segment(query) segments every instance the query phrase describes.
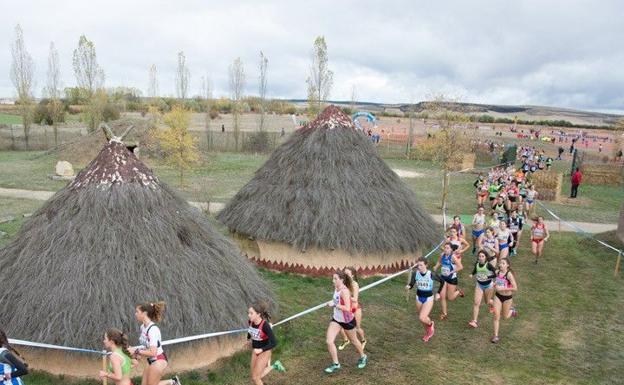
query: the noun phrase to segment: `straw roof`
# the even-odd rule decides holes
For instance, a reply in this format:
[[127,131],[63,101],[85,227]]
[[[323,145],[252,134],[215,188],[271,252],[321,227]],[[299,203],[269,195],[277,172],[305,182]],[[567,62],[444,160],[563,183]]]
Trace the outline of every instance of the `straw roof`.
[[233,244],[215,230],[204,215],[190,206],[158,178],[120,142],[113,140],[106,145],[99,154],[71,183],[56,194],[24,224],[14,240],[0,250],[0,278],[3,288],[0,298],[0,323],[10,336],[40,342],[100,348],[102,335],[109,326],[121,328],[135,338],[138,327],[134,318],[134,309],[137,304],[147,301],[165,300],[167,307],[162,324],[164,338],[173,338],[211,331],[220,331],[245,326],[247,305],[258,299],[271,299],[272,294],[253,266],[244,258]]
[[414,252],[427,246],[438,238],[433,220],[416,201],[414,194],[386,164],[378,155],[375,147],[364,134],[356,129],[351,119],[335,106],[328,106],[318,118],[294,133],[286,142],[276,149],[268,160],[255,174],[254,178],[241,189],[218,216],[219,220],[233,231],[263,240],[284,242],[302,250],[312,247],[324,249],[341,249],[352,253],[388,251]]

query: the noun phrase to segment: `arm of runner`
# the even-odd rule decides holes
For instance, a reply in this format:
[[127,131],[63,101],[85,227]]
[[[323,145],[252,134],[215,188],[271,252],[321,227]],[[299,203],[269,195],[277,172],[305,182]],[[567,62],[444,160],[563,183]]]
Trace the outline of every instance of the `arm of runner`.
[[103,370],[100,371],[100,378],[108,378],[114,381],[120,381],[123,377],[121,366],[121,360],[123,359],[116,354],[110,354],[109,358],[112,368],[112,373],[107,372]]
[[453,257],[452,257],[454,261],[453,261],[455,265],[455,269],[450,273],[457,273],[462,270],[463,270],[463,266],[461,262],[461,259],[457,258],[454,254]]
[[406,286],[406,289],[411,290],[415,284],[415,276],[416,272],[413,268],[410,272],[410,277],[409,282]]
[[7,379],[14,377],[20,377],[28,374],[28,369],[25,364],[10,351],[6,350],[1,355],[4,359],[10,366],[15,368],[15,370],[9,373],[5,373],[5,375],[8,374],[8,377],[4,378]]
[[506,288],[506,290],[515,291],[513,292],[517,291],[517,282],[516,282],[514,274],[511,272],[509,272],[508,275],[508,279],[511,285],[511,287]]

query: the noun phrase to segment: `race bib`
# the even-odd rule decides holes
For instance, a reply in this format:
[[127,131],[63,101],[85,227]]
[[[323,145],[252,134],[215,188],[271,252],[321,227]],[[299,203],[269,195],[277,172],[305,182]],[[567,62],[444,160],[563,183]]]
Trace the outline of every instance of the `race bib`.
[[447,266],[442,266],[442,270],[441,268],[442,275],[446,276],[450,275],[451,271],[449,267]]
[[426,290],[424,291],[430,290],[430,287],[429,282],[422,280],[417,282],[417,288],[420,290]]
[[480,272],[476,274],[476,279],[479,281],[484,281],[488,280],[488,277],[486,273],[484,273]]

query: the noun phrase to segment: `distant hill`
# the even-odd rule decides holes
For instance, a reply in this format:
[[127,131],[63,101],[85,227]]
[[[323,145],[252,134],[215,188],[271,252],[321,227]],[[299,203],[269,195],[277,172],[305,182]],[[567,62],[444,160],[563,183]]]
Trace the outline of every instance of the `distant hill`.
[[[612,114],[577,110],[565,108],[540,106],[519,106],[448,102],[447,107],[448,109],[473,115],[489,115],[495,118],[506,118],[513,119],[517,116],[521,120],[532,120],[536,121],[543,120],[565,120],[577,125],[584,125],[603,126],[612,125],[619,119],[623,118],[624,115]],[[392,112],[407,112],[410,108],[411,104],[394,104],[363,102],[355,102],[356,109],[369,111],[373,113]],[[430,102],[425,101],[412,105],[415,113],[427,111]],[[347,107],[351,105],[351,101],[330,101],[330,103]],[[289,102],[299,105],[307,104],[307,100],[289,100]]]

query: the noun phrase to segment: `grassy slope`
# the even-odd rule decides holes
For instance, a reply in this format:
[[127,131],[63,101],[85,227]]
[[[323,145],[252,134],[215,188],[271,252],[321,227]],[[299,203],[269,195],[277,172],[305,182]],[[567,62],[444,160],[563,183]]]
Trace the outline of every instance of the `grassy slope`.
[[[362,294],[365,318],[364,326],[369,336],[370,366],[361,372],[354,367],[357,357],[351,347],[340,355],[344,368],[341,373],[330,377],[321,372],[329,361],[324,342],[324,333],[330,314],[330,310],[322,310],[294,321],[276,330],[280,344],[274,356],[282,360],[289,370],[286,374],[272,373],[267,380],[272,384],[405,384],[425,382],[432,385],[453,383],[470,384],[484,381],[497,384],[609,384],[624,383],[619,371],[624,358],[624,336],[621,332],[624,322],[624,285],[621,279],[612,279],[614,256],[598,249],[588,254],[589,244],[570,234],[556,234],[548,245],[546,259],[537,267],[531,263],[526,246],[512,263],[520,284],[520,292],[514,300],[520,313],[519,318],[501,322],[501,344],[493,345],[488,341],[491,334],[491,315],[482,307],[480,329],[467,329],[473,290],[464,272],[460,280],[467,289],[467,298],[451,303],[449,321],[437,323],[437,334],[427,346],[420,341],[421,333],[412,299],[407,303],[403,292],[404,276]],[[330,279],[315,279],[264,271],[264,275],[272,284],[278,296],[281,309],[280,318],[328,299],[331,295]],[[187,373],[182,377],[184,384],[247,384],[248,353],[241,353],[229,360],[224,360],[217,369]],[[28,384],[42,385],[65,383],[56,377],[38,375],[29,378]],[[433,314],[439,315],[439,304],[435,304]],[[80,384],[94,383],[80,380]]]

